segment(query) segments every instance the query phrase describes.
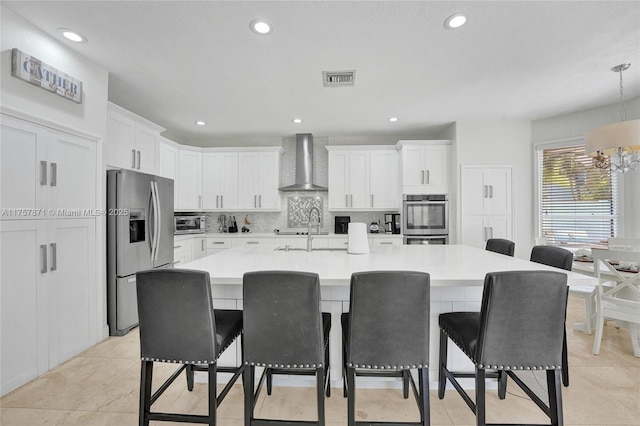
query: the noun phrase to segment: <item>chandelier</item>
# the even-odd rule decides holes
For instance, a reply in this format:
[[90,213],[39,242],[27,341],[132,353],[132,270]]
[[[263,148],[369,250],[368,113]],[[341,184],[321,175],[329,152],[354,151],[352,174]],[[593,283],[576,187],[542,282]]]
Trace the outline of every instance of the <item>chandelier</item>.
[[624,173],[629,170],[640,170],[640,119],[626,121],[626,112],[623,97],[623,85],[622,72],[630,67],[629,62],[611,68],[612,71],[619,73],[620,83],[620,122],[594,129],[585,134],[585,152],[593,158],[593,165],[598,168],[607,169]]

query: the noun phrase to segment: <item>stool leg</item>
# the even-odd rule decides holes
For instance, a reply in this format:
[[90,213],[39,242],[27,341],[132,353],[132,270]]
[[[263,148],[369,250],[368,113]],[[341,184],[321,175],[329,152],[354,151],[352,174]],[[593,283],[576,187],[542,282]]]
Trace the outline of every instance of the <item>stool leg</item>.
[[557,370],[547,370],[547,383],[549,404],[551,424],[553,426],[562,426],[563,424],[562,406],[561,383],[561,373]]
[[508,374],[503,370],[499,370],[498,373],[498,393],[499,399],[505,399],[506,395],[506,393]]
[[355,369],[347,366],[347,375],[348,397],[348,426],[355,426],[355,402],[356,398],[355,379]]
[[476,368],[475,382],[476,394],[476,426],[486,426],[486,416],[485,393],[485,369]]
[[272,375],[273,377],[272,371],[271,369],[267,369],[266,374],[267,391],[267,395],[271,395],[272,391],[272,382],[273,380]]
[[326,391],[326,397],[330,397],[331,395],[330,371],[330,364],[329,360],[330,348],[329,341],[327,341],[327,344],[325,348],[324,361],[325,364],[324,369],[324,380]]
[[403,395],[404,399],[408,399],[409,395],[409,380],[408,376],[409,374],[409,370],[403,370],[402,372],[403,386]]
[[567,340],[566,329],[565,329],[563,341],[562,354],[562,382],[565,387],[569,387],[569,376],[568,357],[568,353]]
[[244,422],[245,426],[250,426],[253,420],[254,412],[254,399],[255,395],[254,392],[255,366],[245,365],[243,373],[244,395]]
[[140,400],[139,415],[139,426],[149,426],[149,415],[151,403],[151,391],[153,371],[153,361],[142,361],[141,366]]
[[187,387],[188,391],[192,391],[194,387],[194,373],[193,364],[188,364],[185,369],[187,381]]
[[316,369],[316,375],[317,387],[316,391],[317,395],[317,408],[318,422],[319,426],[325,426],[325,409],[324,405],[325,389],[324,382],[325,384],[325,371],[324,367],[320,367]]
[[438,390],[438,395],[439,399],[443,399],[445,394],[446,382],[446,378],[444,373],[447,363],[447,350],[448,338],[446,333],[442,329],[440,330],[439,365]]
[[208,421],[210,426],[216,426],[217,402],[217,364],[209,364],[208,369],[208,405],[209,403],[208,412]]
[[419,391],[421,398],[421,421],[423,426],[430,426],[430,411],[429,388],[429,368],[423,368],[418,370],[419,378]]

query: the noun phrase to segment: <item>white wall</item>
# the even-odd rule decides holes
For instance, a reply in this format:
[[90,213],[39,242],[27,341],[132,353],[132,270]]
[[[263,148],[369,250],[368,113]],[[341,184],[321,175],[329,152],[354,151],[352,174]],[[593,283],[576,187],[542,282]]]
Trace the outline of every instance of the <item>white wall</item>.
[[[533,143],[560,140],[570,138],[582,137],[588,130],[620,121],[620,107],[619,103],[609,105],[535,121],[531,125]],[[630,238],[640,238],[640,171],[630,171],[621,175],[620,195],[621,206],[620,235]],[[625,102],[627,119],[640,119],[640,96]]]
[[[534,216],[532,211],[534,204],[533,165],[531,142],[531,127],[529,121],[457,121],[455,127],[455,157],[453,163],[455,167],[456,179],[459,183],[459,176],[462,165],[509,165],[513,167],[513,203],[514,207],[513,222],[513,240],[516,244],[515,256],[528,259],[533,245],[533,226]],[[456,209],[457,213],[456,221],[459,227],[461,219],[459,209]],[[461,193],[459,187],[456,192]],[[457,199],[457,206],[461,205]]]
[[[106,136],[106,127],[108,84],[108,72],[33,26],[5,7],[0,5],[1,32],[0,103],[3,112],[87,136],[97,141],[97,167],[99,171],[96,190],[99,207],[103,210],[105,201],[104,190],[106,186],[102,153],[103,142]],[[83,82],[82,104],[78,104],[11,76],[11,48],[15,48],[33,56]],[[96,238],[98,263],[95,283],[97,296],[98,336],[107,337],[106,319],[105,248],[105,218],[98,218],[96,225]]]

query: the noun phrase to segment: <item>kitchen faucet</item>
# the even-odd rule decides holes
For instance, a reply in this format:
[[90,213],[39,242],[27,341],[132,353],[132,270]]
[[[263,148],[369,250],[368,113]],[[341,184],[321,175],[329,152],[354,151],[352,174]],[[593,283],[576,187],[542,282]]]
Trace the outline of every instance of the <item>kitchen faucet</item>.
[[313,241],[311,230],[313,222],[312,219],[312,214],[314,210],[317,214],[316,231],[316,235],[319,234],[319,230],[321,221],[320,211],[317,207],[313,206],[314,207],[309,208],[308,215],[308,221],[307,244],[307,251],[312,251],[312,239]]

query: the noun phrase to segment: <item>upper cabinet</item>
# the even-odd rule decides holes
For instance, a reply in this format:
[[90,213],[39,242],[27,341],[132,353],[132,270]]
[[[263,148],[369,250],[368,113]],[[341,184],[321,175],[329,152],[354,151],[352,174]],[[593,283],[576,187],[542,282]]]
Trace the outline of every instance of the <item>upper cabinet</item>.
[[176,180],[178,172],[179,152],[179,148],[174,145],[174,143],[165,138],[161,137],[159,147],[159,169],[158,174],[163,177]]
[[114,104],[108,103],[107,138],[105,145],[106,155],[106,164],[110,166],[124,168],[152,174],[158,173],[159,163],[158,165],[160,133],[164,129]]
[[401,152],[402,164],[402,193],[411,194],[444,194],[449,192],[449,185],[450,141],[446,140],[430,141],[409,141],[401,140],[397,145]]
[[242,211],[261,210],[281,210],[280,196],[278,191],[279,181],[280,157],[280,148],[273,148],[266,151],[240,151],[238,155],[239,164],[238,175],[238,206]]
[[180,210],[200,210],[203,208],[202,203],[202,153],[197,151],[181,150],[178,156],[178,175],[176,180],[177,184],[175,209]]
[[207,152],[203,153],[203,177],[202,181],[203,189],[203,209],[208,210],[230,210],[237,209],[238,205],[238,153],[231,151],[222,151],[220,152]]
[[96,145],[95,141],[35,124],[2,114],[0,149],[1,166],[0,170],[1,184],[0,201],[3,209],[21,209],[29,212],[22,216],[10,214],[1,217],[22,219],[64,215],[56,209],[66,209],[74,212],[96,208],[96,186],[97,172]]
[[399,206],[398,183],[398,160],[397,153],[393,146],[328,146],[329,154],[328,187],[329,185],[328,206],[329,210],[397,210]]

